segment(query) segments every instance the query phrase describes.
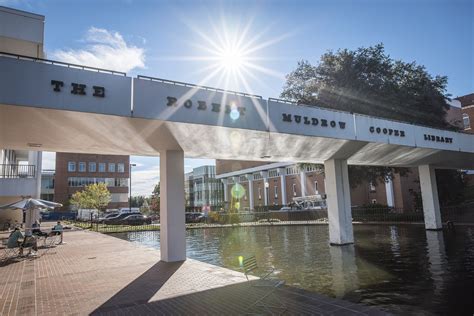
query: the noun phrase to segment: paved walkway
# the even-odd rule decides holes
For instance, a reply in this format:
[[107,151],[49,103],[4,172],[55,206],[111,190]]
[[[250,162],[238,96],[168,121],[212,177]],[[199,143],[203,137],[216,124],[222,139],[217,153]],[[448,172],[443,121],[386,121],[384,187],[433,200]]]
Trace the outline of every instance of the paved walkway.
[[[271,314],[257,308],[246,310],[249,306],[265,293],[263,289],[251,286],[242,273],[189,259],[185,262],[167,263],[160,261],[159,250],[138,246],[129,242],[98,233],[78,230],[65,233],[65,244],[53,248],[40,250],[40,256],[0,265],[0,315],[197,315],[231,315],[250,313]],[[284,303],[288,308],[285,314],[340,315],[383,315],[375,308],[333,299],[289,287],[284,287],[275,291],[275,295],[268,298],[268,303]]]

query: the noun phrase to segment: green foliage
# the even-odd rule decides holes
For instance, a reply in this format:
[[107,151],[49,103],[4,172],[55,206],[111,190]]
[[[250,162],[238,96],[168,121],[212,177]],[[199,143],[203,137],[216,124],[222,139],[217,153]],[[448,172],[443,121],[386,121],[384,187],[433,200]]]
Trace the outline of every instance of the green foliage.
[[403,121],[415,124],[426,125],[441,128],[455,128],[445,121],[446,110],[450,107],[447,102],[449,96],[446,92],[447,76],[431,76],[424,66],[418,65],[414,62],[408,63],[399,60],[395,60],[385,53],[383,43],[370,47],[353,50],[343,49],[336,52],[329,51],[322,56],[319,64],[315,67],[307,61],[300,61],[296,69],[286,77],[287,81],[281,96],[286,99],[308,105],[315,105],[350,112]]
[[438,192],[439,199],[441,206],[454,205],[458,204],[464,201],[465,197],[465,191],[466,181],[464,176],[465,172],[464,171],[444,169],[436,169],[436,176]]
[[[445,120],[449,97],[446,92],[447,82],[447,76],[431,76],[424,66],[418,65],[414,62],[408,63],[390,58],[385,52],[383,44],[379,44],[372,47],[364,48],[359,48],[355,50],[342,49],[335,52],[330,51],[323,55],[318,65],[314,66],[307,61],[300,61],[296,69],[286,76],[286,85],[280,97],[299,103],[396,120],[439,128],[457,129]],[[350,166],[349,171],[350,183],[353,188],[363,181],[370,181],[375,184],[379,181],[386,181],[396,173],[403,176],[409,173],[409,169],[382,167]],[[454,180],[450,175],[449,179]]]
[[154,189],[152,193],[152,197],[151,198],[149,207],[151,212],[154,213],[158,213],[159,215],[160,209],[160,183],[159,183],[157,184],[156,184]]
[[69,202],[79,208],[92,209],[96,209],[100,211],[105,211],[106,208],[111,199],[110,197],[110,193],[105,183],[98,183],[85,186],[84,190],[74,193]]

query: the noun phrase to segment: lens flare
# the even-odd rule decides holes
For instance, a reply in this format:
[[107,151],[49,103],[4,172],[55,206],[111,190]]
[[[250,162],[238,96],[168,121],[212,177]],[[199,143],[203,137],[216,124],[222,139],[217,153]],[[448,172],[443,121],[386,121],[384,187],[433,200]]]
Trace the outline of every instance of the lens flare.
[[245,188],[241,185],[239,183],[235,183],[237,184],[234,184],[231,190],[231,194],[233,198],[238,200],[242,198],[245,194]]

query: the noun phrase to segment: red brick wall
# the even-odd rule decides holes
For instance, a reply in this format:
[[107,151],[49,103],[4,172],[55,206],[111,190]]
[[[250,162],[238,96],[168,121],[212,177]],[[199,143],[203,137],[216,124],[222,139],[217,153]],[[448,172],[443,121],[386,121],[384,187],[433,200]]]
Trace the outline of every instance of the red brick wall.
[[[107,178],[129,178],[129,156],[123,155],[109,155],[89,154],[67,153],[56,153],[56,160],[55,181],[54,198],[55,201],[63,204],[67,203],[71,195],[82,188],[68,186],[68,177],[84,177]],[[117,170],[117,163],[124,163],[124,173],[114,172],[108,172],[108,163],[116,163],[116,172]],[[111,193],[128,193],[128,187],[110,187],[108,188]],[[114,208],[127,207],[129,203],[121,202],[110,202],[108,208]],[[76,172],[68,172],[68,161],[72,161],[76,162]],[[86,162],[86,172],[79,172],[78,169],[79,162]],[[89,172],[88,165],[89,162],[96,162],[96,172]],[[106,172],[98,172],[98,163],[106,163]]]

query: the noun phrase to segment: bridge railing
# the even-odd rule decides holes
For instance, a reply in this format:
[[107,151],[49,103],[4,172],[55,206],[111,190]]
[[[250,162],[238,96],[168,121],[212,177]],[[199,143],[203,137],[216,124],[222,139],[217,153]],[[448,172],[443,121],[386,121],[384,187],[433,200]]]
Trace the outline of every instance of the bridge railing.
[[53,65],[61,66],[69,68],[78,69],[97,72],[100,73],[104,73],[123,76],[125,77],[127,73],[118,71],[88,66],[69,63],[58,61],[27,56],[2,52],[0,52],[0,57],[6,57],[20,60],[24,60]]
[[165,79],[147,76],[139,75],[136,77],[139,79],[152,81],[170,84],[186,87],[193,88],[195,88],[203,90],[219,92],[228,94],[232,94],[240,96],[255,98],[262,99],[262,96],[235,91],[217,88],[206,86],[199,85],[188,83],[177,81]]

